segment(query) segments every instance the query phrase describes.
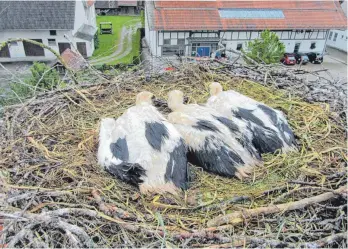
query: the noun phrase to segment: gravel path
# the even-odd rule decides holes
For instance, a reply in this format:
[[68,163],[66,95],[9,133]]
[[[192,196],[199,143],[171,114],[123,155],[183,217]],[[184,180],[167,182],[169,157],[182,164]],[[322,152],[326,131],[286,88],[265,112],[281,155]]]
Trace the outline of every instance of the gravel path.
[[[109,63],[115,60],[120,59],[130,53],[132,49],[132,42],[133,34],[135,34],[136,30],[141,27],[141,23],[137,22],[136,24],[128,28],[124,26],[121,32],[121,36],[118,45],[114,45],[118,47],[117,48],[112,54],[99,58],[90,60],[90,61],[93,65],[104,64]],[[125,49],[123,48],[126,47]]]

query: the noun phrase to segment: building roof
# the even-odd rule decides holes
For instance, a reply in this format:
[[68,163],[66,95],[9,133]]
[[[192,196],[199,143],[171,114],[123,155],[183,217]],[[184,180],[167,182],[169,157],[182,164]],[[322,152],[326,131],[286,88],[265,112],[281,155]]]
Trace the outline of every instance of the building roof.
[[97,0],[95,3],[95,8],[98,9],[109,9],[118,8],[117,0],[106,0],[108,1]]
[[289,0],[267,1],[254,0],[244,1],[237,0],[233,1],[220,0],[212,1],[155,1],[153,10],[154,22],[151,28],[155,30],[258,30],[269,29],[273,30],[296,29],[329,29],[333,28],[342,29],[347,29],[347,19],[338,1],[332,0]]
[[0,30],[10,30],[17,29],[21,30],[30,29],[54,29],[70,30],[74,28],[75,12],[75,1],[32,1],[34,0],[26,1],[15,1],[0,1]]
[[125,1],[118,1],[118,5],[121,6],[137,6],[138,2],[138,1],[127,0]]

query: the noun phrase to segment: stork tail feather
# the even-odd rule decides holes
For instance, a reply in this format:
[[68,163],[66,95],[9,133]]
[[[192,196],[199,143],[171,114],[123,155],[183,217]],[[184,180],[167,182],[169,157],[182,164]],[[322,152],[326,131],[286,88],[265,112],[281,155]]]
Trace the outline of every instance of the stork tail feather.
[[108,167],[106,167],[106,170],[111,174],[117,177],[121,180],[126,182],[127,183],[137,186],[143,182],[142,178],[141,177],[146,175],[146,172],[144,168],[140,165],[136,163],[130,163],[124,162],[118,165],[112,164]]

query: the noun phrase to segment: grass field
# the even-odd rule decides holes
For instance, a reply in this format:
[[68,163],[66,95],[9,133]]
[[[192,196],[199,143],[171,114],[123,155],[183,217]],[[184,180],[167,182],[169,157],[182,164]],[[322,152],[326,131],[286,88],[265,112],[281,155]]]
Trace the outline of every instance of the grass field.
[[[100,22],[111,22],[112,24],[113,34],[106,34],[100,35],[100,30],[98,30],[99,45],[98,49],[95,50],[91,59],[100,58],[104,56],[108,56],[117,50],[121,35],[122,27],[125,26],[130,26],[141,19],[140,17],[128,16],[97,16],[97,24],[99,29]],[[108,63],[106,64],[127,63],[131,63],[134,56],[138,56],[140,51],[139,50],[139,39],[133,39],[132,44],[128,44],[130,43],[125,40],[123,48],[121,53],[126,50],[128,46],[132,45],[132,50],[128,55],[124,57],[114,61]],[[136,38],[137,34],[132,38]]]

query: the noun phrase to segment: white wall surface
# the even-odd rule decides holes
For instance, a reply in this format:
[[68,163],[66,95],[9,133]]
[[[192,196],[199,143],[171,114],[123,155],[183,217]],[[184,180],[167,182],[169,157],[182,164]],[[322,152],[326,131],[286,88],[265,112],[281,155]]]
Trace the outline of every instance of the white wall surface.
[[[68,41],[64,36],[65,33],[76,48],[76,42],[86,42],[87,56],[91,56],[94,50],[94,46],[93,41],[91,42],[77,38],[73,38],[72,31],[64,30],[57,30],[57,36],[50,36],[49,30],[36,30],[16,31],[8,30],[0,32],[0,43],[6,41],[11,38],[41,39],[44,44],[52,48],[59,54],[59,50],[58,43],[67,43]],[[35,61],[39,60],[46,61],[57,59],[56,58],[53,53],[45,49],[44,52],[46,56],[33,56],[27,57],[25,54],[24,47],[22,42],[17,42],[17,46],[13,46],[9,45],[9,49],[11,58],[0,58],[0,62],[23,61]],[[49,46],[48,43],[48,39],[56,39],[56,46]]]
[[[297,32],[294,40],[294,36],[295,32],[292,32],[292,37],[291,32],[285,31],[276,31],[277,35],[283,39],[280,39],[285,45],[286,52],[290,53],[294,52],[294,48],[296,43],[300,43],[299,52],[323,52],[325,45],[325,39],[326,31],[323,30],[319,31],[315,30],[311,33],[305,32]],[[185,44],[189,44],[187,39],[189,36],[189,32],[163,32],[149,31],[147,26],[147,22],[145,22],[146,39],[150,47],[152,54],[156,56],[161,56],[161,48],[163,45],[163,39],[170,39],[170,45],[176,45],[177,41],[176,37],[181,38],[186,37]],[[260,37],[261,32],[257,31],[227,31],[219,33],[223,39],[227,49],[232,49],[236,50],[238,44],[242,42],[244,50],[246,48],[248,41],[250,41]],[[193,33],[192,36],[195,37],[214,37],[215,33]],[[316,43],[314,49],[310,49],[312,41]],[[187,46],[186,51],[187,56],[190,50]],[[292,38],[290,40],[290,35]],[[157,39],[158,34],[158,41]]]
[[[331,47],[333,47],[343,51],[347,52],[347,45],[348,31],[346,30],[330,30],[332,33],[331,39],[328,39],[330,38],[330,34],[327,41],[327,45]],[[335,35],[337,32],[337,37],[335,41],[334,40]]]

